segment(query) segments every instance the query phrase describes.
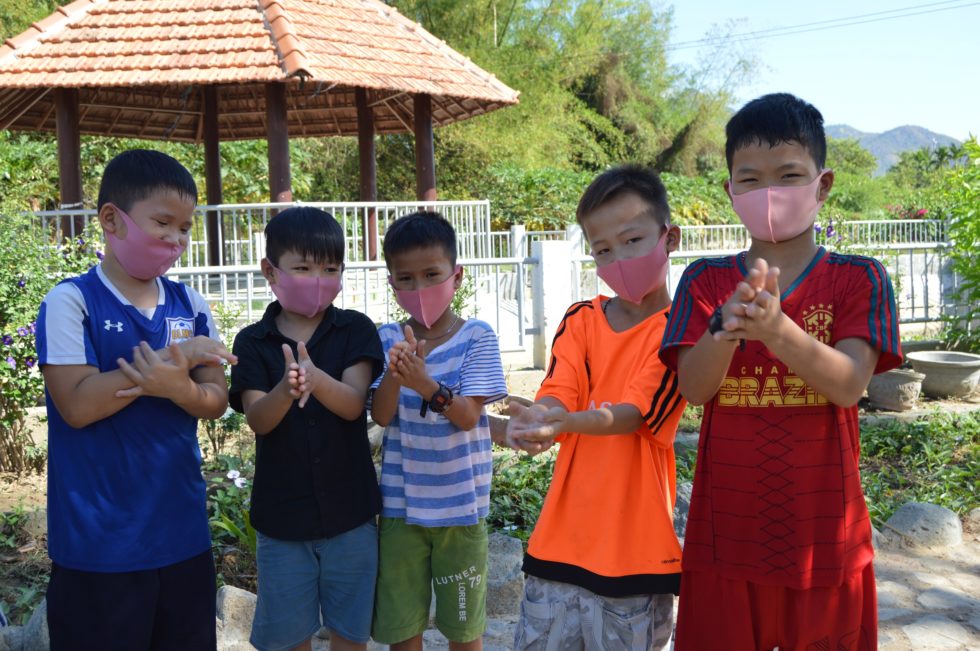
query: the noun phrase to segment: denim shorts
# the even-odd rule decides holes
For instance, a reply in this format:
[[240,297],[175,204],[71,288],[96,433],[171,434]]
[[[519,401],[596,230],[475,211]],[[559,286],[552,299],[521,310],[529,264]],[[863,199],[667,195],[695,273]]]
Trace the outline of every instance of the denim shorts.
[[257,552],[258,596],[250,643],[262,651],[277,651],[291,649],[309,639],[323,626],[344,638],[360,644],[369,640],[378,560],[377,527],[373,518],[368,523],[335,537],[310,541],[285,541],[258,534]]

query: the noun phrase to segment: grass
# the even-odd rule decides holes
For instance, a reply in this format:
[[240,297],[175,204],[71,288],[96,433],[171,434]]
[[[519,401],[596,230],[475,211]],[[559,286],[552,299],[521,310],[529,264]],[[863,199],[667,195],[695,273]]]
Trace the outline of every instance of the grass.
[[927,502],[947,507],[962,516],[977,506],[980,498],[980,411],[963,414],[937,412],[912,422],[893,421],[863,426],[861,437],[862,446],[861,469],[864,492],[873,523],[879,527],[903,504],[910,502]]

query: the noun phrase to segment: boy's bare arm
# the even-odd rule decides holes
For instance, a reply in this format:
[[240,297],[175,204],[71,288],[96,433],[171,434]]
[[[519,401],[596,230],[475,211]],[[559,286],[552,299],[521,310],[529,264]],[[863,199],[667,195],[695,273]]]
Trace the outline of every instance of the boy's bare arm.
[[68,425],[76,429],[85,427],[95,422],[113,415],[131,403],[136,396],[116,397],[117,391],[131,388],[134,384],[119,369],[100,373],[97,367],[86,365],[48,365],[41,367],[47,389],[58,412]]
[[133,349],[132,363],[120,358],[118,362],[121,371],[135,385],[132,389],[120,390],[117,395],[142,395],[169,399],[189,414],[197,418],[219,418],[227,408],[227,390],[223,370],[219,367],[200,367],[192,371],[189,360],[185,357],[178,343],[168,347],[169,358],[165,360],[159,352],[154,350],[144,341]]
[[[311,395],[334,414],[349,421],[357,419],[364,410],[367,392],[372,380],[370,362],[362,360],[345,369],[338,381],[325,372],[315,367],[307,370],[307,380],[312,386]],[[304,352],[300,353],[300,363],[302,366]]]
[[677,353],[678,383],[680,392],[689,403],[695,405],[702,405],[712,400],[719,388],[729,367],[738,341],[717,341],[706,331],[694,346],[680,347]]
[[398,381],[389,370],[373,393],[371,404],[371,416],[373,421],[383,427],[387,427],[394,417],[397,410],[401,386]]
[[296,399],[303,395],[300,389],[301,379],[301,372],[288,344],[282,344],[285,363],[284,375],[278,384],[268,392],[252,389],[243,391],[241,395],[243,410],[250,428],[258,435],[266,435],[278,426]]

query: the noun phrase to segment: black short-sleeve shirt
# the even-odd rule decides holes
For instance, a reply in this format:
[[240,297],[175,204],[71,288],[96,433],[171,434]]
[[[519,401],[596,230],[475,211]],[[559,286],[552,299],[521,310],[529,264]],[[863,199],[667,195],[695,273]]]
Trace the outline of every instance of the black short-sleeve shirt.
[[[250,515],[252,525],[264,535],[284,540],[312,540],[331,537],[360,526],[380,512],[381,498],[367,436],[366,412],[351,422],[337,416],[312,397],[302,409],[295,401],[275,430],[256,438],[256,466],[251,498]],[[372,368],[372,380],[382,372],[383,352],[375,324],[363,314],[330,306],[306,346],[313,363],[338,381],[344,370],[362,360],[370,361]],[[242,392],[247,390],[270,391],[280,382],[286,368],[281,344],[288,343],[296,356],[296,342],[282,335],[274,321],[282,307],[276,300],[270,304],[261,320],[245,328],[236,336],[233,349],[239,360],[231,373],[230,404],[236,411],[243,411]]]

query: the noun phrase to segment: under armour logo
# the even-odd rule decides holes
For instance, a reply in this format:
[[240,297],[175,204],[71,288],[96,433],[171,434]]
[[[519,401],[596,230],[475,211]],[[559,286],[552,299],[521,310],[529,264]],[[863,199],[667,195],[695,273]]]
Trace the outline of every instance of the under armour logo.
[[104,330],[108,331],[115,328],[117,332],[123,332],[123,322],[112,323],[111,320],[105,320]]

